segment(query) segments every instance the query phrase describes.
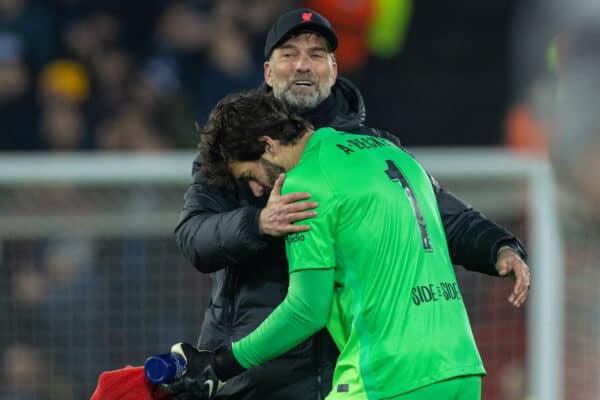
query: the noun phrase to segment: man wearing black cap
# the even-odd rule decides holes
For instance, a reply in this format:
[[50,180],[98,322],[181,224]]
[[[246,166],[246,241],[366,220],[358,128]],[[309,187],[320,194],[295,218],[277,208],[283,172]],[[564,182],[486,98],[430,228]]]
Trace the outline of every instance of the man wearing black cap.
[[[200,168],[201,159],[196,158],[193,169],[194,179],[186,194],[184,208],[175,231],[177,244],[189,261],[201,272],[213,273],[214,282],[209,305],[205,315],[198,348],[212,350],[240,339],[256,328],[285,297],[288,284],[288,272],[282,236],[299,229],[293,222],[314,217],[314,204],[307,193],[295,193],[282,196],[268,193],[267,188],[252,180],[224,190],[208,186]],[[311,9],[292,10],[280,16],[271,27],[265,45],[264,84],[261,90],[270,91],[316,127],[330,126],[339,130],[384,137],[399,145],[398,139],[390,134],[364,125],[366,113],[361,94],[351,82],[337,75],[335,53],[337,38],[329,22]],[[525,252],[520,241],[508,231],[490,221],[459,199],[442,189],[432,178],[453,264],[491,275],[506,275],[513,272],[517,280],[508,301],[518,307],[524,303],[528,295],[529,269],[523,260]],[[329,335],[323,330],[285,355],[229,380],[216,398],[301,400],[322,399],[330,391],[333,369],[338,352]],[[185,378],[193,381],[193,375]]]
[[334,56],[334,52],[338,45],[337,38],[328,21],[318,14],[309,10],[298,12],[293,12],[285,14],[278,19],[268,34],[265,47],[265,83],[271,87],[275,96],[283,100],[291,106],[301,112],[307,112],[314,109],[329,97],[337,76],[337,66]]

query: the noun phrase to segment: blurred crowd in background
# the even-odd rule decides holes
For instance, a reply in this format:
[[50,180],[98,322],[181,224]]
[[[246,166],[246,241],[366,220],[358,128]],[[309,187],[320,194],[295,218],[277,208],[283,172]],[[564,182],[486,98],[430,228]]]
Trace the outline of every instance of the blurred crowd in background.
[[3,127],[0,148],[4,150],[45,150],[62,151],[85,150],[153,150],[195,147],[194,121],[202,119],[218,99],[228,92],[255,87],[262,81],[261,43],[269,25],[282,9],[290,6],[290,2],[275,0],[247,1],[180,1],[150,0],[146,1],[4,0],[0,2],[0,123]]
[[[572,399],[594,398],[600,392],[596,372],[600,371],[600,329],[597,255],[600,215],[593,207],[600,199],[600,7],[598,0],[466,0],[455,2],[423,0],[0,0],[0,151],[157,151],[196,148],[195,122],[203,123],[214,104],[227,93],[259,87],[263,80],[263,46],[267,30],[280,12],[301,6],[311,7],[329,18],[341,41],[337,56],[340,74],[349,77],[364,94],[369,125],[396,133],[407,146],[502,146],[537,157],[551,156],[569,207],[567,307],[567,336],[567,390]],[[0,321],[12,330],[2,336],[0,399],[85,399],[100,371],[144,360],[144,343],[166,348],[174,337],[194,341],[199,329],[201,294],[210,284],[178,257],[172,236],[153,241],[131,238],[121,241],[93,240],[13,240],[0,244],[3,277],[0,281]],[[464,276],[468,286],[490,294],[488,311],[472,315],[476,334],[493,340],[498,329],[512,329],[512,343],[496,351],[486,365],[491,372],[485,394],[504,400],[522,399],[525,392],[525,316],[502,306],[507,286]],[[182,297],[154,297],[167,286],[197,306],[180,303]],[[87,350],[66,355],[47,351],[66,347]],[[157,309],[179,311],[155,322]],[[476,305],[477,293],[464,293]],[[513,230],[525,237],[525,229],[520,225]],[[177,190],[177,207],[184,190]],[[582,339],[581,331],[594,333]],[[480,344],[485,358],[487,344]],[[115,272],[115,264],[127,267]],[[126,330],[132,337],[118,336]],[[47,364],[54,365],[48,377]],[[521,221],[500,221],[518,225]]]
[[514,36],[517,18],[533,1],[500,0],[486,3],[470,0],[450,3],[431,0],[335,0],[219,0],[131,0],[1,0],[0,9],[0,150],[132,150],[189,149],[195,147],[194,121],[204,122],[214,103],[229,92],[257,87],[262,82],[263,46],[267,30],[278,14],[293,7],[308,6],[329,17],[342,43],[337,53],[341,74],[353,79],[365,96],[369,124],[396,133],[408,146],[427,145],[466,146],[511,144],[538,148],[546,143],[539,133],[543,128],[528,120],[520,106],[540,88],[528,86],[547,66],[544,54],[558,30],[557,25],[545,25],[535,53],[516,74],[512,56],[522,39]]

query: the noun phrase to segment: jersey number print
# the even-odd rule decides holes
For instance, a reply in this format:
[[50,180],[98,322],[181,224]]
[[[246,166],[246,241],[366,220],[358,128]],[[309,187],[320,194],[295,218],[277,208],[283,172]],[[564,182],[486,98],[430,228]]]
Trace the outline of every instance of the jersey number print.
[[396,182],[400,182],[411,204],[415,216],[418,223],[423,243],[424,249],[428,251],[432,250],[431,245],[424,220],[423,215],[411,188],[403,174],[392,160],[386,160],[387,166],[388,167],[385,171],[389,179]]

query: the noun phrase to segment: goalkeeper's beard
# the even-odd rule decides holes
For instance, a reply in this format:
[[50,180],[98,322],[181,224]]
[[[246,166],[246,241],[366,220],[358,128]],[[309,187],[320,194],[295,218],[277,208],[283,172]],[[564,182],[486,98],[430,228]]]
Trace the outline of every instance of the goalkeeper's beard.
[[267,182],[268,183],[267,188],[269,192],[273,189],[275,181],[277,180],[281,173],[283,173],[286,171],[284,167],[280,166],[269,161],[263,158],[260,158],[261,165],[262,165],[265,171]]

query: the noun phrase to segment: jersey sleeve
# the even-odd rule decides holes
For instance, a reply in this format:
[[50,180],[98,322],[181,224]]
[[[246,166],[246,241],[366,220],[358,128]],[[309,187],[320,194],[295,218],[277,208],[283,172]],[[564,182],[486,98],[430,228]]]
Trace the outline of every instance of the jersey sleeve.
[[291,274],[287,296],[283,301],[256,330],[232,345],[233,354],[239,363],[245,368],[257,366],[288,351],[325,326],[329,316],[334,289],[334,269],[321,269],[300,271]]
[[339,209],[339,203],[332,189],[328,183],[328,179],[319,169],[316,163],[307,168],[301,168],[297,171],[293,170],[286,175],[281,194],[296,192],[307,192],[311,194],[310,201],[315,201],[319,204],[316,210],[317,216],[309,219],[296,222],[301,225],[309,225],[310,231],[288,234],[286,238],[286,252],[290,272],[307,269],[331,268],[336,266],[335,247],[335,235],[337,214]]

